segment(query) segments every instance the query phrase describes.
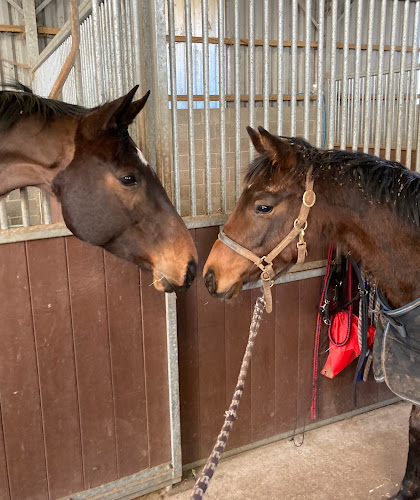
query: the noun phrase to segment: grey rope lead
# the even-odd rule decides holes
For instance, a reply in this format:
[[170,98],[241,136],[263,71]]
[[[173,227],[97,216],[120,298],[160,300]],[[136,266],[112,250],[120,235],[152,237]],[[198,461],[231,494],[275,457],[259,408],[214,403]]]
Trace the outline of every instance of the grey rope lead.
[[266,304],[264,297],[259,297],[256,302],[250,327],[248,341],[242,363],[237,383],[229,409],[225,414],[225,420],[212,451],[199,478],[196,482],[190,500],[199,500],[203,498],[220,459],[226,447],[230,432],[237,417],[237,411],[243,391],[246,377],[253,350],[254,342],[258,332],[261,320]]

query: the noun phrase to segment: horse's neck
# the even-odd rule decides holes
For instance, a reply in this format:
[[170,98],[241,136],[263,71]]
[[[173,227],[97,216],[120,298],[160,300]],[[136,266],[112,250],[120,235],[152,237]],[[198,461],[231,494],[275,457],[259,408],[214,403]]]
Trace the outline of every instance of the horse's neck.
[[30,117],[19,122],[10,130],[0,134],[0,196],[4,195],[17,188],[28,186],[39,186],[51,194],[51,183],[56,174],[70,163],[74,154],[74,138],[77,124],[76,119],[68,117],[64,118],[54,118],[46,124],[35,117]]
[[363,199],[360,203],[358,208],[345,206],[346,202],[340,207],[329,205],[327,218],[331,231],[330,237],[353,254],[355,258],[361,260],[363,267],[378,284],[394,307],[399,307],[420,297],[420,267],[419,263],[420,233],[420,227],[405,222],[387,208],[377,204],[370,204]]

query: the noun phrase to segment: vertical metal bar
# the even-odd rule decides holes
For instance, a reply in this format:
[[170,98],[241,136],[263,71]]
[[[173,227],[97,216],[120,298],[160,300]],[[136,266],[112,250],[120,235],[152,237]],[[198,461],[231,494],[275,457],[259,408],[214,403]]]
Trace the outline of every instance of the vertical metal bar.
[[[411,155],[413,139],[413,124],[416,111],[416,102],[417,100],[415,95],[416,91],[416,81],[417,72],[416,68],[417,58],[418,34],[420,6],[420,2],[416,2],[415,7],[415,11],[413,35],[413,44],[411,58],[411,74],[409,92],[409,105],[408,124],[407,135],[406,158],[406,167],[410,169],[411,167]],[[416,156],[419,156],[420,152],[417,148]]]
[[264,0],[263,7],[263,75],[263,119],[264,127],[267,131],[269,128],[269,86],[270,82],[269,67],[269,30],[270,26],[269,19],[269,4],[268,0]]
[[197,216],[196,205],[196,189],[195,166],[195,154],[194,131],[193,100],[193,76],[192,53],[192,41],[191,8],[190,0],[185,0],[185,18],[186,40],[186,51],[187,73],[187,88],[188,112],[189,151],[190,179],[190,216]]
[[334,126],[335,114],[336,92],[335,78],[336,58],[336,40],[337,36],[336,32],[337,24],[337,0],[332,0],[332,11],[331,40],[331,50],[330,73],[330,85],[329,108],[329,116],[328,139],[328,149],[332,149],[334,146]]
[[92,0],[92,18],[94,37],[94,43],[95,61],[96,69],[95,73],[97,90],[99,98],[99,102],[97,103],[105,101],[104,88],[103,68],[102,61],[102,50],[101,38],[100,34],[102,27],[100,22],[99,9],[99,0]]
[[379,50],[377,80],[377,110],[375,136],[374,155],[379,156],[380,152],[382,125],[382,111],[383,89],[383,71],[384,49],[385,26],[386,16],[386,8],[387,0],[382,0],[381,9],[380,25]]
[[363,151],[367,154],[369,149],[371,116],[370,115],[372,97],[371,86],[371,73],[372,51],[372,42],[374,15],[375,0],[370,0],[369,3],[368,28],[367,60],[366,71],[366,86],[365,103],[364,126],[364,132]]
[[354,92],[352,93],[353,97],[353,130],[352,147],[353,151],[356,151],[359,144],[359,124],[360,102],[360,60],[362,52],[362,27],[363,5],[363,0],[358,0],[357,7],[356,32],[356,46],[354,78]]
[[[325,117],[323,116],[325,112],[325,103],[323,93],[323,70],[324,72],[323,63],[324,29],[324,22],[325,0],[319,0],[319,14],[318,37],[318,45],[317,88],[317,107],[316,130],[316,146],[319,148],[323,146],[321,137],[324,136],[323,140],[325,141],[326,128],[325,125]],[[323,133],[321,136],[321,129]]]
[[[140,25],[140,21],[139,0],[133,0],[132,6],[133,10],[133,35],[134,57],[134,76],[135,84],[141,84],[141,54]],[[174,23],[173,4],[173,0],[170,0],[172,5],[172,27],[174,40],[175,40]],[[174,62],[175,60],[175,50],[174,52]],[[169,5],[168,3],[168,11],[169,9]],[[175,48],[175,45],[172,47]],[[172,92],[173,94],[173,87]]]
[[112,13],[112,6],[111,2],[105,3],[107,7],[107,37],[109,44],[109,58],[108,66],[110,71],[111,81],[110,97],[115,98],[121,92],[118,88],[116,63],[113,64],[113,61],[116,61],[115,39],[114,36],[114,25]]
[[7,207],[6,206],[6,198],[4,197],[0,199],[0,229],[7,229],[8,227]]
[[43,191],[41,191],[41,198],[42,216],[42,220],[44,224],[51,224],[52,222],[51,206],[49,194]]
[[113,32],[113,36],[115,47],[115,56],[116,78],[116,85],[118,94],[121,95],[124,91],[123,65],[122,58],[122,43],[121,38],[122,34],[121,29],[121,19],[120,4],[119,0],[112,0],[112,16]]
[[346,147],[346,139],[347,131],[346,127],[347,111],[348,87],[348,62],[349,40],[349,36],[350,0],[345,0],[344,11],[344,22],[343,27],[344,31],[343,50],[342,84],[341,103],[341,125],[340,144],[340,148],[344,150]]
[[239,26],[239,0],[235,0],[234,7],[234,50],[235,72],[234,97],[235,101],[235,202],[240,198],[241,186],[240,169],[241,165],[240,158],[240,49]]
[[[254,57],[255,53],[255,29],[254,31],[255,21],[254,0],[249,0],[249,69],[249,123],[251,128],[254,128],[255,96],[255,61]],[[254,148],[250,140],[250,161],[252,161],[255,155]]]
[[[175,202],[175,207],[179,214],[181,214],[180,180],[179,159],[178,121],[177,108],[177,90],[176,67],[175,25],[174,6],[174,0],[168,0],[168,19],[169,41],[169,62],[171,89],[171,99],[172,137],[173,165],[173,179]],[[137,68],[139,54],[135,53],[136,60],[135,64],[135,68]],[[135,34],[134,38],[136,41],[136,30],[134,29]],[[137,4],[137,0],[133,3]],[[207,157],[206,159],[206,167],[207,165]]]
[[27,187],[22,189],[20,189],[20,201],[22,217],[22,225],[25,227],[29,227],[30,225],[29,201]]
[[296,103],[297,95],[297,32],[298,10],[297,0],[292,0],[292,27],[291,68],[291,136],[296,136],[296,113],[297,101]]
[[210,109],[209,86],[209,55],[208,32],[208,0],[202,0],[202,26],[203,48],[203,77],[204,99],[204,130],[205,134],[204,141],[205,163],[206,204],[206,213],[211,215],[212,209],[211,186],[211,159],[210,136]]
[[396,159],[396,161],[401,161],[402,125],[403,112],[404,98],[404,84],[406,80],[406,67],[405,69],[406,62],[408,21],[410,0],[405,0],[404,8],[403,27],[401,46],[400,67],[400,80],[399,84],[398,107],[397,132]]
[[171,446],[173,473],[173,477],[180,479],[182,475],[181,431],[180,416],[179,376],[178,361],[177,324],[176,293],[167,293],[165,296],[166,320],[167,350],[168,383],[169,387],[169,405],[171,438]]
[[394,90],[394,69],[395,47],[395,43],[397,23],[398,0],[394,0],[391,24],[391,41],[389,66],[388,89],[388,104],[386,128],[385,159],[390,159],[392,135],[392,126],[394,103],[395,99]]
[[304,103],[304,136],[306,140],[309,140],[309,117],[310,95],[310,60],[311,48],[310,44],[311,40],[311,6],[312,0],[306,0],[305,25],[305,80]]
[[218,4],[219,16],[219,21],[218,25],[219,33],[219,97],[220,119],[221,154],[221,176],[220,180],[221,184],[221,205],[222,213],[226,213],[227,206],[226,199],[226,150],[225,139],[226,135],[225,122],[225,54],[224,31],[225,31],[224,24],[224,0],[219,0]]
[[[283,9],[283,0],[278,0],[278,31],[277,62],[278,68],[277,75],[277,80],[278,84],[277,91],[277,134],[280,135],[282,134],[283,111],[283,77],[282,79],[283,71],[283,16],[284,18]],[[325,0],[319,0],[323,2]]]

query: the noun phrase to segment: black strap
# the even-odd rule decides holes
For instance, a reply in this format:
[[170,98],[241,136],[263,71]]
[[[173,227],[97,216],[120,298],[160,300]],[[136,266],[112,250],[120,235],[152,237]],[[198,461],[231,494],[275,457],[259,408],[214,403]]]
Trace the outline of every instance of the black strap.
[[361,317],[359,317],[359,321],[361,321],[361,333],[362,335],[361,350],[357,365],[353,383],[353,394],[355,407],[357,404],[357,379],[366,357],[368,338],[368,303],[369,305],[368,291],[366,288],[365,283],[362,277],[360,269],[351,255],[347,255],[350,261],[357,277],[359,284],[359,294],[362,305],[361,310]]

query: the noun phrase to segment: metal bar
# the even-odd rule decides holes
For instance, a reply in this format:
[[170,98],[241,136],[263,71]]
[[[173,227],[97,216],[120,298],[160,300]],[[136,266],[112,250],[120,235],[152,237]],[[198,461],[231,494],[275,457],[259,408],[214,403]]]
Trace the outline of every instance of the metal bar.
[[[420,2],[416,2],[415,7],[414,25],[413,34],[413,50],[411,64],[411,74],[409,96],[410,94],[409,103],[408,125],[407,134],[406,159],[405,163],[407,168],[411,169],[411,155],[413,139],[413,124],[416,111],[416,103],[417,99],[415,98],[417,74],[416,65],[416,57],[413,55],[417,53],[418,30],[419,24]],[[418,148],[415,155],[419,157],[420,151]]]
[[7,229],[8,227],[7,207],[6,202],[6,198],[4,197],[0,199],[0,229]]
[[[397,161],[401,161],[402,125],[403,112],[404,100],[403,98],[404,94],[404,84],[406,80],[406,50],[407,42],[408,20],[409,12],[410,0],[406,0],[404,6],[403,26],[402,39],[401,43],[402,47],[400,62],[400,80],[399,84],[398,107],[397,130],[396,160]],[[412,43],[415,43],[414,39]]]
[[[321,148],[325,142],[326,127],[325,124],[325,116],[323,116],[325,112],[325,102],[323,92],[323,52],[324,22],[325,0],[319,0],[319,18],[318,41],[318,50],[317,83],[317,107],[316,130],[316,147]],[[323,131],[323,142],[321,139],[321,123],[323,123],[322,129]]]
[[51,206],[49,194],[44,191],[41,191],[41,200],[42,216],[42,220],[44,224],[51,224],[52,222]]
[[[134,59],[134,83],[140,85],[141,81],[141,56],[140,17],[139,0],[133,0],[132,4],[133,12],[133,37]],[[173,19],[172,29],[174,30],[174,21]],[[169,0],[172,5],[173,6],[173,0]],[[173,40],[173,48],[175,48],[175,43]],[[171,16],[174,17],[173,12],[173,7]],[[176,36],[173,30],[173,38]],[[174,61],[175,59],[175,50],[174,52]],[[169,3],[168,5],[168,11],[169,9]],[[175,83],[176,85],[176,78]],[[173,87],[172,90],[173,93]]]
[[188,109],[188,122],[189,144],[190,188],[190,215],[194,216],[197,215],[196,204],[196,190],[195,167],[195,155],[194,132],[193,100],[193,76],[192,53],[192,47],[191,32],[192,28],[191,23],[191,6],[190,1],[186,0],[185,3],[185,16],[186,42],[187,81]]
[[369,4],[368,27],[368,48],[367,52],[366,79],[365,104],[364,123],[364,132],[363,151],[367,153],[369,149],[371,117],[370,114],[372,97],[371,92],[371,74],[372,46],[372,42],[374,15],[375,0],[370,0]]
[[219,18],[218,22],[219,36],[219,98],[220,118],[221,156],[221,175],[220,179],[221,185],[221,209],[222,213],[226,213],[227,208],[226,191],[226,150],[225,139],[226,135],[225,120],[225,68],[224,23],[224,0],[218,0],[218,6]]
[[109,90],[111,98],[116,98],[118,93],[117,86],[116,64],[113,64],[116,58],[115,53],[115,43],[113,30],[114,26],[112,18],[112,5],[110,1],[105,3],[107,16],[107,20],[106,24],[107,28],[107,37],[109,45],[109,59],[108,64],[110,76],[110,88]]
[[[251,128],[254,128],[255,102],[255,58],[254,60],[255,52],[255,48],[254,44],[255,36],[255,31],[254,27],[255,19],[254,0],[249,0],[249,28],[248,26],[249,34],[249,43],[250,43],[248,51],[249,51],[249,124]],[[250,162],[253,161],[255,154],[254,148],[250,140]],[[282,0],[278,1],[282,3]]]
[[348,56],[349,36],[350,0],[345,0],[344,11],[344,24],[343,29],[344,29],[343,52],[342,84],[341,103],[341,125],[340,148],[344,150],[346,146],[347,130],[346,126],[347,112],[348,88]]
[[240,144],[240,47],[239,24],[239,0],[235,0],[234,7],[234,36],[235,40],[234,47],[235,75],[235,83],[234,87],[235,101],[235,202],[239,199],[241,191],[241,177]]
[[390,159],[392,135],[392,126],[394,102],[395,98],[394,91],[394,67],[395,45],[397,22],[398,4],[398,0],[394,0],[391,24],[391,46],[389,66],[388,91],[388,108],[387,112],[385,152],[385,158]]
[[100,34],[103,28],[102,27],[99,12],[99,0],[92,0],[92,21],[93,27],[94,37],[93,44],[94,42],[95,62],[96,68],[95,72],[96,83],[99,100],[98,104],[105,100],[104,83],[103,71],[102,56],[103,51]]
[[297,0],[292,0],[292,36],[291,59],[291,128],[290,136],[296,136],[296,109],[297,101],[296,103],[297,89],[297,44],[296,46],[297,38],[297,32],[298,10]]
[[23,188],[21,189],[20,190],[20,200],[22,219],[22,225],[29,228],[30,224],[29,202],[29,201],[27,188]]
[[208,0],[202,0],[202,25],[203,47],[203,81],[204,103],[204,146],[205,168],[206,203],[206,213],[209,215],[212,211],[211,186],[211,158],[210,135],[210,110],[209,87],[209,55],[208,32]]
[[363,0],[358,0],[357,8],[356,29],[356,44],[355,65],[354,82],[353,103],[353,130],[352,147],[353,151],[356,151],[359,144],[360,100],[360,64],[362,39],[362,27],[363,5]]
[[381,9],[380,27],[379,44],[378,69],[377,74],[377,98],[376,102],[377,110],[376,125],[375,134],[374,155],[379,156],[380,152],[382,125],[382,116],[383,74],[384,46],[385,30],[386,12],[387,0],[382,0]]
[[269,128],[269,87],[270,83],[269,64],[269,29],[270,25],[269,20],[269,4],[268,0],[264,0],[263,7],[263,119],[264,127],[267,131]]
[[176,57],[175,34],[174,0],[168,0],[168,18],[169,40],[169,62],[171,89],[171,99],[172,137],[173,165],[173,180],[176,210],[181,214],[180,179],[179,154],[178,124],[177,105],[177,91],[176,68]]
[[306,140],[309,140],[309,118],[310,96],[310,61],[311,49],[310,45],[311,37],[311,6],[312,0],[306,0],[305,25],[305,39],[306,43],[305,48],[305,80],[304,103],[304,136]]
[[331,22],[331,44],[330,48],[331,52],[330,63],[330,80],[329,113],[328,142],[328,149],[332,149],[334,146],[334,131],[335,109],[336,98],[335,79],[336,57],[336,39],[337,35],[336,31],[337,25],[337,0],[333,0],[332,5]]
[[123,65],[122,58],[121,23],[120,0],[111,0],[112,4],[112,15],[113,37],[114,42],[115,46],[115,57],[116,79],[116,88],[119,95],[123,94],[124,90]]
[[281,42],[283,39],[283,0],[278,0],[278,30],[277,61],[277,128],[277,134],[282,136],[283,114],[283,45]]
[[165,296],[166,322],[167,348],[168,379],[169,393],[170,432],[171,434],[171,448],[173,471],[173,478],[180,480],[182,475],[181,429],[180,418],[179,374],[178,363],[177,321],[177,311],[176,302],[177,298],[175,293],[167,293]]

